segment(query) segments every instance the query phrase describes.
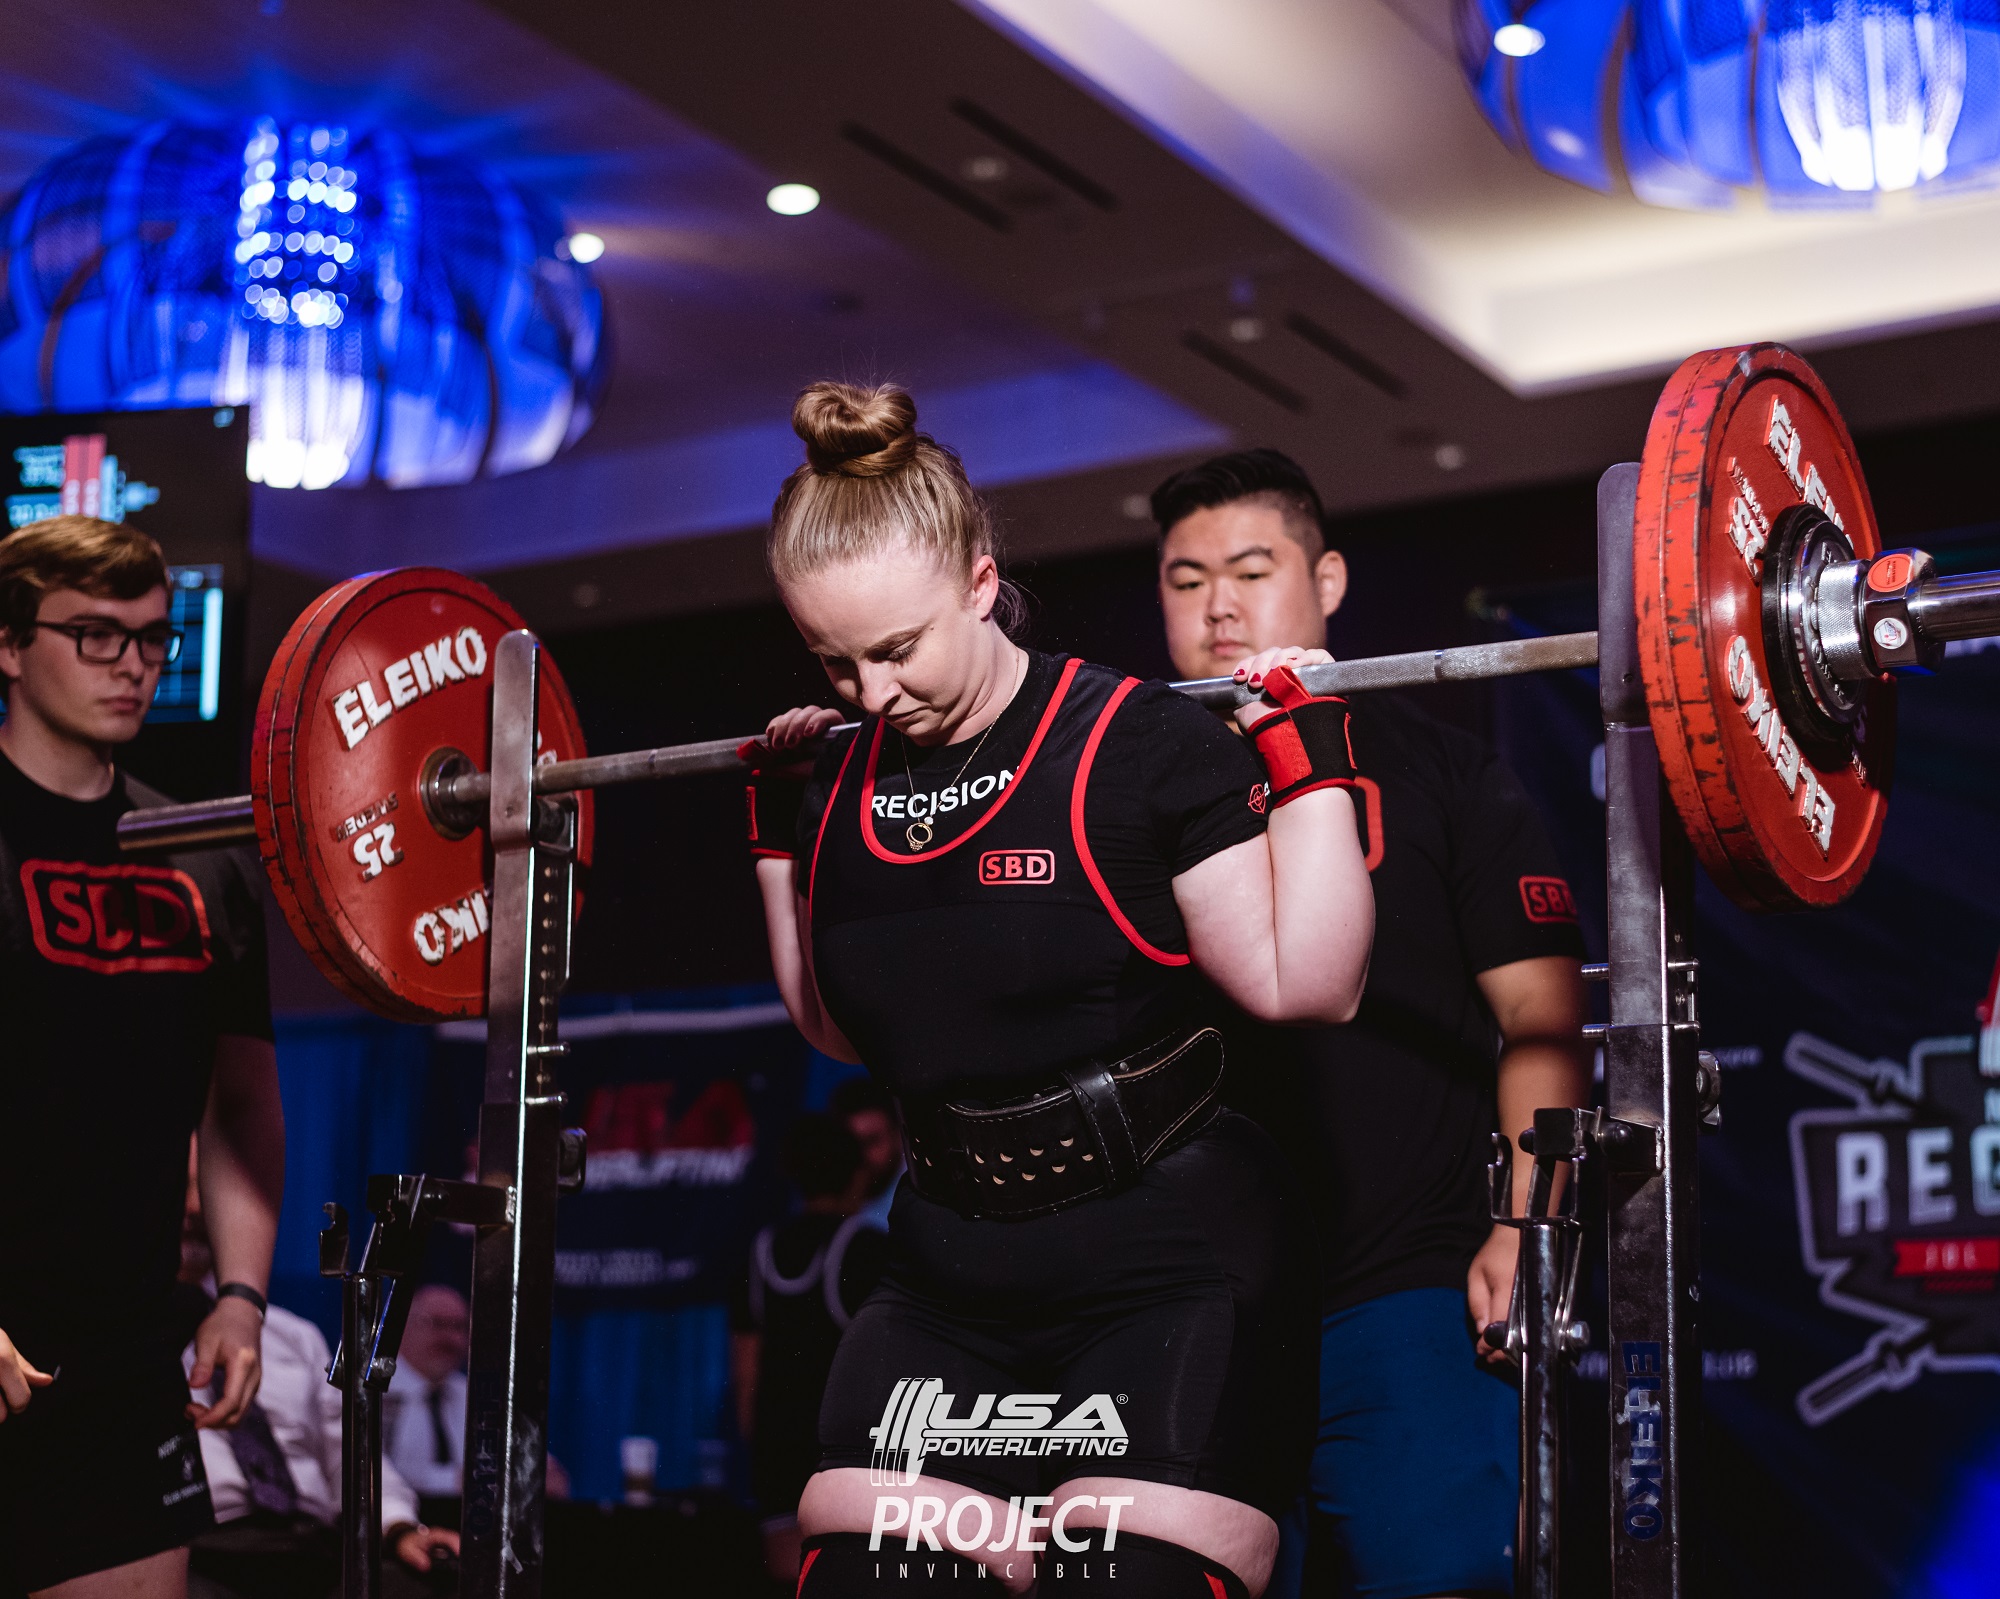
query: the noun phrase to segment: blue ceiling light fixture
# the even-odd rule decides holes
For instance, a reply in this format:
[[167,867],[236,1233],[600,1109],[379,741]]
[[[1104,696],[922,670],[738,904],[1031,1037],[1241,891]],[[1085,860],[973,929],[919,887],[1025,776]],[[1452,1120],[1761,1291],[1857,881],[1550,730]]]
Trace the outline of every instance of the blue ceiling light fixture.
[[2000,0],[1539,0],[1453,0],[1461,66],[1483,114],[1504,140],[1556,174],[1609,193],[1620,171],[1641,200],[1673,207],[1726,208],[1741,190],[1760,185],[1779,206],[1866,206],[1874,192],[1984,181],[2000,175]]
[[0,313],[0,409],[19,412],[232,404],[251,408],[250,477],[275,487],[443,484],[540,466],[589,428],[608,369],[602,298],[552,206],[485,169],[420,153],[395,133],[265,118],[233,129],[166,123],[72,147],[36,172],[0,218],[0,247],[9,266]]

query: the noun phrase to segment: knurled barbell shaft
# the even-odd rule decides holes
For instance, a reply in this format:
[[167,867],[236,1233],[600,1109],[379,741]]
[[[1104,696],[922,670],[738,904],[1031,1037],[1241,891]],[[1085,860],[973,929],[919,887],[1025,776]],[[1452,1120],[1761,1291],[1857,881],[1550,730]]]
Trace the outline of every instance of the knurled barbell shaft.
[[[1335,694],[1484,679],[1595,666],[1598,652],[1595,631],[1342,661],[1303,668],[1300,676],[1314,694]],[[727,738],[550,763],[537,768],[533,786],[539,795],[743,770],[739,753],[747,738]],[[250,797],[234,796],[212,801],[135,810],[120,818],[118,833],[122,851],[181,849],[252,842],[256,838]],[[438,781],[434,800],[475,821],[487,803],[490,783],[485,772],[469,771]],[[1257,697],[1229,676],[1172,684],[1210,710],[1226,712]]]
[[[1595,666],[1598,635],[1588,632],[1450,649],[1333,662],[1303,669],[1300,676],[1314,694],[1337,694]],[[550,763],[536,770],[536,793],[557,793],[629,782],[742,770],[738,752],[747,740],[736,738]],[[1259,697],[1228,677],[1177,682],[1170,686],[1213,711],[1226,712]],[[450,786],[450,799],[459,805],[484,804],[488,788],[485,773],[463,775]]]

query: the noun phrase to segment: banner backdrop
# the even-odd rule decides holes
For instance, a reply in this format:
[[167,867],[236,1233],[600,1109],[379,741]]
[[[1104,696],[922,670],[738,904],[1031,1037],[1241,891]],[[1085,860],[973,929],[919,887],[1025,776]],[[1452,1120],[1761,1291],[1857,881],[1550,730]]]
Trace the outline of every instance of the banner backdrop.
[[[595,1013],[587,995],[566,1008],[561,1033],[570,1048],[559,1074],[573,1121],[588,1137],[585,1188],[564,1198],[558,1210],[556,1273],[558,1315],[667,1309],[725,1301],[744,1266],[752,1236],[788,1203],[777,1151],[806,1090],[809,1050],[767,988],[752,995],[625,997]],[[434,1062],[435,1105],[430,1118],[434,1169],[464,1169],[480,1096],[484,1024],[440,1026]]]
[[[1705,1348],[1704,1545],[1714,1570],[1701,1593],[1962,1599],[2000,1594],[2000,1037],[1994,989],[2000,946],[2000,651],[1957,647],[1946,674],[1901,684],[1898,768],[1886,829],[1871,875],[1838,910],[1785,918],[1745,915],[1702,878],[1696,898],[1702,1037],[1725,1069],[1721,1129],[1702,1141],[1702,1336]],[[1600,960],[1604,921],[1602,755],[1594,673],[1515,679],[1495,686],[1498,743],[1548,817]],[[1601,1307],[1574,1393],[1579,1472],[1603,1482],[1604,1368]],[[1603,1518],[1578,1518],[1574,1593],[1594,1592],[1602,1579]],[[1589,621],[1537,616],[1553,632]]]

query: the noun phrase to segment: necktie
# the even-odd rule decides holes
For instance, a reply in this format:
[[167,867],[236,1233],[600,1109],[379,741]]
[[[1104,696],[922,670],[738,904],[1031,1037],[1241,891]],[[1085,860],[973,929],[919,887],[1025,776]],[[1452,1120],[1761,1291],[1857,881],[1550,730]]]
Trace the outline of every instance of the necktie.
[[263,1408],[253,1401],[240,1423],[225,1434],[245,1481],[247,1494],[253,1509],[289,1517],[299,1513],[299,1497],[295,1482]]
[[430,1386],[427,1405],[431,1425],[434,1463],[448,1466],[453,1460],[451,1440],[443,1415],[444,1390],[441,1384]]

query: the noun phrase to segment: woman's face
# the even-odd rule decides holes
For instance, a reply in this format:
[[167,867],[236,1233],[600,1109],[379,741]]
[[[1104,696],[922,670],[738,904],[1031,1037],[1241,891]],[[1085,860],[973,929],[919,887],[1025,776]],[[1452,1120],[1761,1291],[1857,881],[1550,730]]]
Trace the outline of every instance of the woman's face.
[[782,584],[782,597],[807,646],[819,656],[833,686],[843,699],[884,720],[920,744],[943,740],[969,710],[996,658],[991,614],[999,581],[993,558],[981,555],[966,580],[948,571],[930,555],[903,542],[858,560],[825,567]]

